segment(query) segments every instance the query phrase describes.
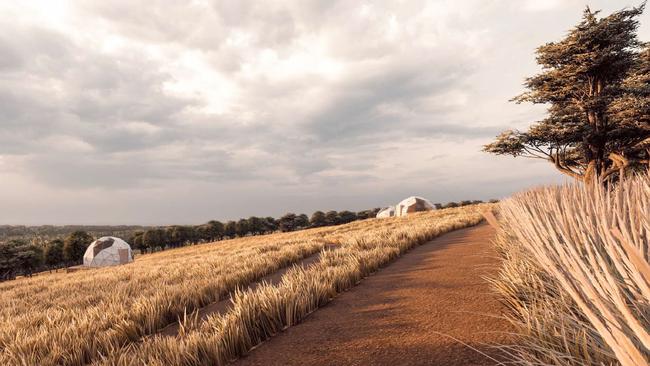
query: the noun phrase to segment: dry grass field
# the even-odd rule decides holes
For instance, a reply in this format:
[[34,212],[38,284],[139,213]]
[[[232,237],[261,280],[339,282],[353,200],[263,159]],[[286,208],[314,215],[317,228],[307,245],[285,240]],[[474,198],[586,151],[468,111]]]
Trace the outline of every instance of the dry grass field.
[[574,185],[533,190],[519,194],[501,204],[501,227],[497,243],[505,259],[503,268],[495,284],[509,305],[511,320],[522,335],[521,345],[509,349],[516,360],[526,365],[646,365],[650,363],[650,272],[648,247],[650,239],[650,176],[642,175],[625,181],[610,190],[597,185]]
[[[278,331],[299,321],[338,293],[354,285],[362,278],[413,246],[424,242],[444,232],[476,224],[481,220],[480,213],[489,205],[477,205],[410,215],[406,218],[372,219],[340,226],[238,239],[171,250],[137,258],[134,263],[119,267],[46,275],[0,284],[0,364],[53,365],[80,365],[94,363],[119,364],[222,364],[240,355]],[[233,293],[233,308],[225,314],[212,316],[202,322],[186,320],[178,337],[149,336],[181,317]],[[323,251],[318,262],[304,269],[297,267],[286,274],[278,286],[265,285],[248,292],[245,287],[255,280],[322,250],[333,243],[336,249]]]

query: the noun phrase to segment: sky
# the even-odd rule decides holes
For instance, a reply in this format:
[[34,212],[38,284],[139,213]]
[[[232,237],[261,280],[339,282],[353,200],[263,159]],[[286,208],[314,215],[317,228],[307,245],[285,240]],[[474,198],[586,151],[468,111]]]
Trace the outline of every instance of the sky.
[[[489,155],[481,151],[501,130],[522,129],[544,116],[545,106],[511,103],[510,99],[523,91],[523,80],[539,71],[534,58],[535,47],[559,39],[578,22],[585,5],[608,12],[641,3],[637,1],[516,0],[344,1],[219,1],[123,0],[101,1],[1,1],[0,7],[0,224],[198,224],[213,219],[226,220],[252,216],[279,216],[287,212],[308,213],[318,210],[358,210],[391,205],[410,195],[422,195],[433,202],[501,198],[532,186],[564,182],[564,178],[546,162]],[[640,39],[650,41],[650,14],[641,17]]]

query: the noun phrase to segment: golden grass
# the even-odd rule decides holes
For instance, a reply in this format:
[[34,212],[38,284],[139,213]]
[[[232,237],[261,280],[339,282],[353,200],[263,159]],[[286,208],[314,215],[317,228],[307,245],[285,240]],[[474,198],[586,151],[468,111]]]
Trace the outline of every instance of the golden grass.
[[512,320],[522,335],[522,344],[511,348],[513,356],[523,364],[586,365],[618,364],[625,365],[647,365],[650,360],[650,273],[648,245],[650,238],[650,175],[643,175],[623,182],[614,189],[606,189],[596,185],[575,185],[545,188],[521,193],[501,203],[500,207],[501,217],[497,243],[505,259],[503,269],[494,282],[510,307]]
[[[175,357],[189,364],[197,364],[205,352],[222,360],[235,357],[280,328],[294,323],[342,290],[351,286],[362,277],[409,247],[448,230],[473,224],[479,221],[480,205],[431,212],[402,218],[360,221],[341,226],[237,239],[176,249],[138,257],[134,263],[118,267],[63,273],[47,274],[0,284],[0,365],[81,365],[96,362],[124,362],[126,355],[136,361],[150,359],[147,351],[167,342],[162,338],[148,337],[169,324],[201,307],[224,298],[264,276],[322,250],[328,243],[340,244],[341,248],[324,253],[317,267],[290,271],[279,286],[262,286],[253,292],[237,292],[234,296],[235,307],[229,313],[192,326],[189,318],[178,336],[176,349],[182,348],[175,356],[171,346],[164,359],[175,365]],[[279,320],[260,317],[270,307],[282,313]],[[202,338],[205,349],[189,351],[194,339]]]
[[242,355],[260,343],[286,328],[298,323],[309,314],[328,302],[339,293],[355,285],[363,278],[414,246],[424,243],[445,232],[479,223],[481,219],[480,212],[491,206],[486,204],[417,214],[404,218],[383,219],[380,226],[370,229],[333,233],[328,239],[338,236],[336,241],[339,245],[337,249],[323,252],[320,261],[306,268],[296,267],[289,271],[277,286],[263,285],[254,290],[238,292],[233,297],[232,309],[224,314],[210,316],[201,323],[190,317],[177,337],[153,337],[114,352],[101,363],[108,365],[224,365]]

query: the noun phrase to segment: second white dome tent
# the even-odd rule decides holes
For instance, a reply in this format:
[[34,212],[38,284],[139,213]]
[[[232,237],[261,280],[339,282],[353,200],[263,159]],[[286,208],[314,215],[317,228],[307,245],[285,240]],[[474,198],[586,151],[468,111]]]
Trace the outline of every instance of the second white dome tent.
[[376,216],[378,218],[383,218],[397,216],[406,216],[410,213],[424,211],[434,210],[435,208],[433,204],[428,200],[424,198],[416,196],[412,196],[400,201],[396,206],[391,206],[380,211]]
[[93,267],[111,266],[125,264],[133,261],[132,250],[128,243],[121,239],[114,237],[102,237],[93,242],[87,249],[84,255],[83,260],[84,266]]

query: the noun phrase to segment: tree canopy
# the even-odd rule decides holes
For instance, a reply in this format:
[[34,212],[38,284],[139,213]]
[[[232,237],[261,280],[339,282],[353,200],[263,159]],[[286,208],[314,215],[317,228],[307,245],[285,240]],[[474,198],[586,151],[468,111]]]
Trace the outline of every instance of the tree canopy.
[[626,169],[647,163],[649,150],[645,147],[650,136],[650,126],[648,119],[649,52],[637,38],[638,18],[643,12],[645,4],[638,7],[621,10],[605,17],[599,18],[599,12],[586,8],[581,22],[561,41],[549,43],[537,48],[537,61],[542,67],[542,72],[526,80],[525,85],[528,90],[513,99],[518,103],[529,102],[549,105],[547,117],[535,123],[525,132],[509,130],[500,134],[494,142],[485,146],[484,150],[491,153],[549,160],[561,172],[575,178],[585,180],[595,176],[603,181],[612,175],[623,173]]
[[83,231],[75,231],[68,236],[65,240],[63,249],[65,258],[68,262],[80,262],[88,246],[92,243],[94,239],[87,232]]

